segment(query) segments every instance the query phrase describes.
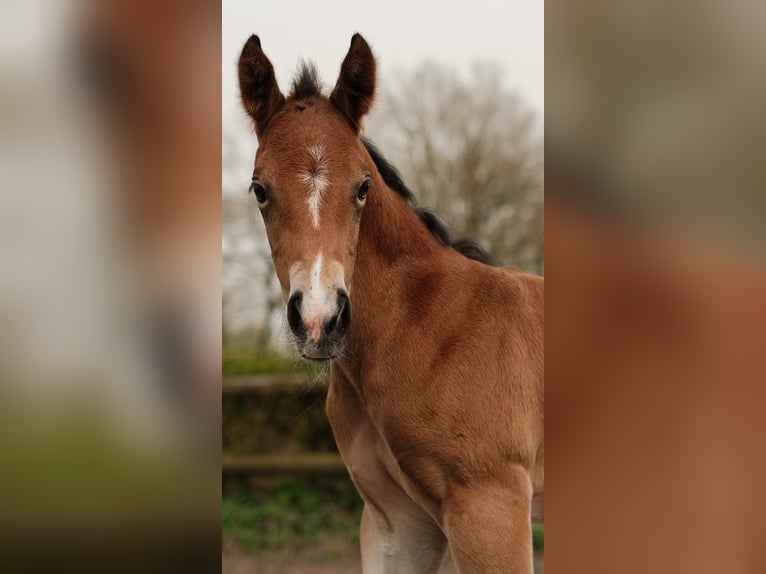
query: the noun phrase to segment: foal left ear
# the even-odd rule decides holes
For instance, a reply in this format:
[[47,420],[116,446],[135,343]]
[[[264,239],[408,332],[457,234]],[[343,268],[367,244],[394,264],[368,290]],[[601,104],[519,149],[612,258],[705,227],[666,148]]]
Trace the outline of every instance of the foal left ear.
[[349,50],[342,64],[339,79],[330,97],[332,101],[348,117],[356,132],[360,131],[362,118],[368,113],[372,106],[375,94],[376,80],[376,63],[370,47],[361,35],[357,33],[352,38]]

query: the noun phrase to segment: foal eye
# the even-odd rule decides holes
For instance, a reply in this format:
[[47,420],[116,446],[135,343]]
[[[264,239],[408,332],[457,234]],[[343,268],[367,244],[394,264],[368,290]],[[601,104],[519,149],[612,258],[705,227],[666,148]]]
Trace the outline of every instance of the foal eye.
[[264,203],[269,199],[269,194],[266,188],[261,184],[256,182],[252,182],[249,191],[255,195],[257,200],[260,205]]
[[360,186],[357,194],[357,198],[360,202],[364,202],[371,185],[371,181],[367,178]]

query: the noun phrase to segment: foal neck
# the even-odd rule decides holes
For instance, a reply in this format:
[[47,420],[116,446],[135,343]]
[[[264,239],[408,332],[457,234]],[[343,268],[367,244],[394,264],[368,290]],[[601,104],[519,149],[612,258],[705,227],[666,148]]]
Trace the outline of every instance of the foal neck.
[[394,269],[401,271],[406,264],[436,258],[445,254],[447,248],[431,232],[407,199],[389,187],[378,177],[376,194],[371,193],[360,224],[357,258],[355,268],[355,273],[360,271],[390,272]]
[[357,252],[351,289],[352,309],[352,322],[348,337],[348,352],[344,358],[337,361],[337,366],[363,396],[367,394],[359,386],[362,380],[370,381],[371,372],[379,373],[387,368],[383,356],[394,362],[397,358],[390,345],[412,321],[425,321],[425,313],[418,318],[412,314],[424,310],[419,304],[424,298],[435,299],[440,279],[453,267],[458,254],[440,242],[431,232],[407,200],[390,188],[378,176],[375,189],[370,192],[360,225]]

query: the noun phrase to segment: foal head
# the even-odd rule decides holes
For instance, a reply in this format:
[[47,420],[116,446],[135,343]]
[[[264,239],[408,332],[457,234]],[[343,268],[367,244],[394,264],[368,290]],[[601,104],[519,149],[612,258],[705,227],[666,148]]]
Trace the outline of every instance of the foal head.
[[277,84],[272,65],[262,50],[258,36],[251,36],[243,49],[238,66],[241,97],[245,109],[252,119],[259,142],[251,188],[262,214],[277,274],[287,306],[287,319],[302,357],[316,360],[333,359],[342,352],[344,338],[351,321],[351,288],[360,219],[368,194],[373,188],[374,166],[359,137],[361,120],[371,107],[375,88],[375,60],[365,40],[358,34],[353,37],[334,90],[329,97],[322,94],[313,67],[304,66],[287,98],[282,94]]

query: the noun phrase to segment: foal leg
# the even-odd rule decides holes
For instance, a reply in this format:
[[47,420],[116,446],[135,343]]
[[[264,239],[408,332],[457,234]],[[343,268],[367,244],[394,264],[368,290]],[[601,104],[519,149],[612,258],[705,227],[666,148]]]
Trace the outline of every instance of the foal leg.
[[530,514],[532,487],[528,473],[522,467],[516,467],[504,479],[502,485],[498,482],[457,490],[450,499],[445,518],[445,530],[453,560],[460,574],[532,574],[534,570]]
[[442,533],[420,509],[410,508],[393,508],[389,505],[383,512],[366,503],[363,512],[360,532],[363,569],[363,574],[433,574],[437,572],[442,562],[446,547],[446,539]]

